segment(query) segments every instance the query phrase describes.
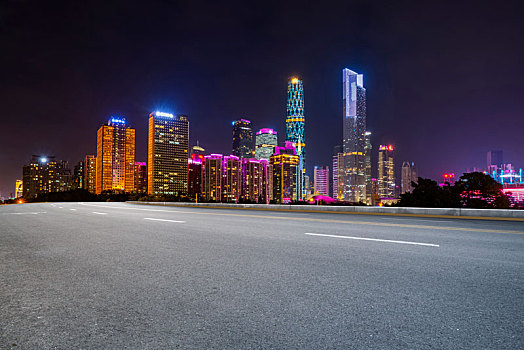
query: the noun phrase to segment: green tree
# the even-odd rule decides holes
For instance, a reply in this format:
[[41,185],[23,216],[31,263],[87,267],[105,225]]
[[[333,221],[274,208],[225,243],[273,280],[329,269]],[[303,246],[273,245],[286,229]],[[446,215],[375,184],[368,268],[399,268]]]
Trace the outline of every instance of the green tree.
[[510,207],[510,203],[509,199],[502,190],[503,186],[494,180],[492,177],[481,172],[464,173],[455,184],[455,191],[459,193],[464,207],[471,208],[492,208],[505,209]]

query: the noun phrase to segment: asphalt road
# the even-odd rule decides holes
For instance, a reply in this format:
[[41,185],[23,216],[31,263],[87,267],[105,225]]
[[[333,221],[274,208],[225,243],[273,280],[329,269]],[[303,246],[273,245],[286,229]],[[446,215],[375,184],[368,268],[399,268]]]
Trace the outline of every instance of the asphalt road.
[[163,207],[115,203],[44,203],[0,206],[0,349],[171,349],[175,348],[228,349],[524,349],[524,222],[398,217],[383,216]]

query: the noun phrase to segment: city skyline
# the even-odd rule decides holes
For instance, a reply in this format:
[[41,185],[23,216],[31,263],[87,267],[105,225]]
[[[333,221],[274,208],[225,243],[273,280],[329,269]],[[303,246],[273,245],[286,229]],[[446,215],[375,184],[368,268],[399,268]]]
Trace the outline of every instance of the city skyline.
[[[488,150],[503,149],[506,160],[520,167],[524,164],[523,143],[518,131],[524,129],[521,80],[523,76],[521,67],[517,63],[523,49],[518,40],[519,24],[514,6],[510,4],[471,7],[460,3],[452,9],[456,15],[446,24],[433,24],[436,29],[426,38],[422,37],[425,21],[405,21],[399,27],[395,19],[400,15],[416,19],[422,14],[435,20],[450,12],[445,5],[435,4],[430,13],[419,7],[384,8],[374,4],[355,4],[349,3],[341,7],[322,6],[316,13],[324,20],[302,30],[300,37],[284,34],[287,22],[279,17],[265,25],[249,26],[245,24],[216,29],[212,13],[217,12],[231,19],[243,16],[252,19],[275,16],[270,7],[259,11],[247,8],[245,13],[212,7],[204,10],[202,15],[211,22],[198,28],[188,25],[186,38],[178,38],[166,24],[151,28],[138,27],[132,19],[120,29],[106,19],[119,12],[112,7],[94,17],[99,29],[91,36],[83,31],[85,19],[79,17],[74,23],[64,22],[75,8],[67,7],[58,12],[51,7],[21,3],[13,6],[2,25],[9,29],[5,47],[13,54],[1,58],[5,70],[1,90],[6,99],[5,110],[1,117],[4,134],[0,142],[0,194],[5,197],[14,192],[15,181],[23,176],[20,170],[32,154],[54,155],[74,165],[86,155],[96,153],[93,131],[112,115],[124,116],[136,130],[136,161],[145,161],[147,157],[147,134],[143,117],[152,110],[189,114],[192,124],[190,146],[198,140],[206,150],[226,154],[230,152],[230,121],[244,117],[252,121],[254,130],[265,127],[273,129],[280,135],[286,135],[281,121],[285,116],[285,83],[291,76],[299,76],[305,83],[307,130],[307,174],[312,177],[312,167],[331,165],[331,150],[342,136],[339,123],[341,111],[340,70],[347,67],[364,75],[367,92],[367,129],[372,132],[373,150],[381,144],[394,144],[397,162],[416,161],[421,176],[437,179],[444,172],[460,173],[471,167],[483,167]],[[39,34],[39,25],[53,23],[50,33],[55,34],[65,25],[73,34],[58,46],[49,35],[22,47],[16,39],[29,38]],[[158,18],[165,6],[156,4],[143,12],[130,9],[130,18]],[[184,18],[198,10],[187,4],[176,14],[177,26],[184,25]],[[283,18],[297,9],[284,6],[278,9]],[[341,16],[351,8],[349,25],[342,26]],[[417,53],[407,50],[405,44],[421,43]],[[513,128],[491,126],[494,120],[503,120]],[[213,50],[216,41],[223,43],[229,37],[224,50]],[[490,80],[482,78],[485,71],[498,70]],[[150,42],[153,50],[163,50],[161,55],[148,55]],[[96,45],[88,59],[84,47]],[[274,60],[259,52],[278,52]],[[323,52],[322,57],[307,54],[315,51]],[[489,18],[494,31],[484,26]],[[454,28],[454,36],[448,34],[447,27]],[[371,164],[378,162],[374,150]],[[106,39],[105,33],[112,33],[113,40]],[[305,20],[316,18],[309,14],[305,14]],[[79,48],[79,38],[87,43]],[[48,56],[45,52],[62,53],[67,53]],[[175,37],[169,46],[162,44]],[[495,48],[486,52],[485,45]],[[204,60],[200,54],[209,53]],[[495,84],[498,90],[488,89]]]

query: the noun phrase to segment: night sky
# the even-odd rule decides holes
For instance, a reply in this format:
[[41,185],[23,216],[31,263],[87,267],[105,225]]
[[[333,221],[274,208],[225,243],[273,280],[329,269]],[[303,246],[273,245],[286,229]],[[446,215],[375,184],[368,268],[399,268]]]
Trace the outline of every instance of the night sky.
[[96,153],[96,130],[112,115],[123,115],[136,130],[137,161],[145,161],[147,149],[147,115],[156,109],[189,115],[191,145],[198,140],[208,153],[231,153],[231,121],[242,117],[252,121],[256,130],[263,127],[276,128],[283,142],[287,79],[295,74],[304,80],[308,173],[316,165],[330,165],[333,146],[342,142],[342,69],[346,67],[363,74],[367,95],[367,125],[371,132],[375,158],[379,143],[392,143],[396,150],[395,159],[398,169],[404,160],[416,161],[421,176],[436,178],[446,171],[461,173],[468,167],[485,166],[486,151],[493,149],[504,149],[504,159],[524,168],[524,26],[522,1],[414,2],[392,1],[303,1],[294,3],[257,1],[255,6],[243,1],[198,2],[194,1],[20,1],[7,0],[0,3],[0,132],[0,194],[5,197],[14,191],[15,180],[22,177],[22,166],[35,154],[55,155],[74,164],[86,155]]

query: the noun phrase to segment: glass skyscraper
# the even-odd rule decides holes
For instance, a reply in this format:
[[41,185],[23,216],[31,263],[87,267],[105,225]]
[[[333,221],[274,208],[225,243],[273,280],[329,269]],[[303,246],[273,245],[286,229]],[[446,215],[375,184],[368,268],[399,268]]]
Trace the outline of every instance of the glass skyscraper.
[[253,149],[253,136],[251,124],[250,120],[243,119],[233,121],[233,131],[232,154],[240,158],[254,158]]
[[338,189],[344,200],[354,202],[366,202],[366,91],[363,85],[363,75],[346,68],[343,72],[343,164],[337,164],[342,170],[342,178],[343,187]]
[[264,159],[269,161],[270,156],[274,154],[275,147],[278,145],[277,132],[272,129],[264,128],[259,130],[256,134],[255,141],[255,158],[258,160]]
[[299,162],[297,172],[297,189],[296,189],[299,201],[305,199],[305,184],[304,180],[305,170],[305,159],[306,153],[305,148],[306,144],[305,137],[304,95],[303,84],[302,80],[295,77],[292,77],[288,82],[287,97],[286,120],[286,136],[285,141],[293,143],[297,151],[297,155],[299,158]]

